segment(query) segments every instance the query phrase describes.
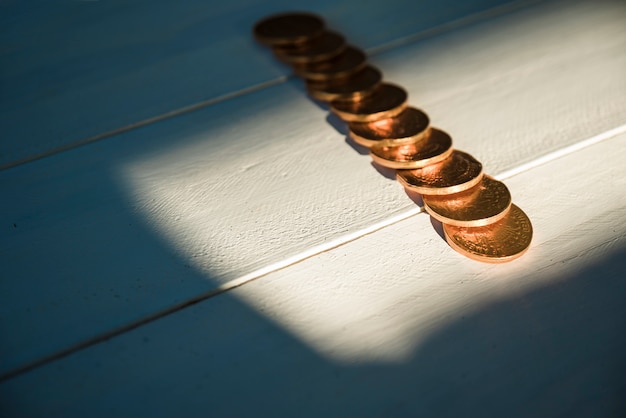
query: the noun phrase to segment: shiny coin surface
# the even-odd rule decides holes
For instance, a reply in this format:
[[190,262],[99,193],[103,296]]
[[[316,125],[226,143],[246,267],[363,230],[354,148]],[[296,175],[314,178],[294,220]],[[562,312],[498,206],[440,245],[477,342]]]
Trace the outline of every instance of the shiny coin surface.
[[445,239],[453,249],[466,256],[475,260],[492,263],[503,263],[520,257],[529,247],[532,239],[533,231],[531,223],[528,217],[520,208],[513,204],[507,214],[500,221],[486,226],[470,228],[443,224]]
[[397,173],[397,180],[407,188],[418,193],[425,195],[431,194],[440,195],[444,195],[456,193],[472,188],[480,182],[483,176],[482,164],[470,155],[461,151],[455,150],[448,158],[433,164],[428,165],[424,167],[412,170],[399,170]]
[[370,148],[370,154],[373,160],[378,164],[385,167],[396,169],[407,169],[423,167],[443,160],[449,157],[453,153],[452,140],[449,135],[442,131],[435,129],[431,129],[429,134],[423,139],[415,140],[411,139],[407,140],[381,140]]
[[328,80],[333,78],[344,77],[357,72],[365,67],[367,63],[365,54],[360,50],[349,45],[340,54],[333,58],[328,60],[304,64],[296,63],[292,65],[294,71],[298,76],[312,80]]
[[330,59],[340,54],[347,46],[344,37],[336,32],[324,31],[322,34],[306,42],[297,44],[280,45],[274,46],[274,51],[278,58],[288,63],[309,63],[326,60]]
[[382,83],[372,91],[372,93],[357,101],[339,100],[335,100],[331,102],[331,110],[346,122],[369,122],[392,117],[400,113],[406,108],[408,96],[407,91],[398,86],[386,83]]
[[302,12],[295,12],[270,16],[262,20],[256,24],[253,30],[255,36],[258,41],[268,45],[281,45],[299,43],[308,41],[321,34],[325,26],[324,22],[321,17],[310,13]]
[[511,205],[511,195],[508,189],[503,183],[485,175],[477,185],[463,192],[443,196],[435,195],[423,195],[424,208],[434,218],[445,224],[457,226],[470,227],[484,226],[498,221],[506,215]]
[[382,75],[379,70],[371,66],[366,66],[364,69],[350,76],[328,80],[307,80],[306,85],[308,92],[313,98],[323,101],[330,101],[338,99],[345,100],[353,100],[362,98],[371,93],[376,86],[382,81]]
[[401,140],[410,139],[419,140],[425,137],[428,132],[430,121],[427,115],[422,111],[409,106],[399,114],[393,117],[371,122],[349,122],[350,137],[357,143],[366,147],[370,147],[382,140]]

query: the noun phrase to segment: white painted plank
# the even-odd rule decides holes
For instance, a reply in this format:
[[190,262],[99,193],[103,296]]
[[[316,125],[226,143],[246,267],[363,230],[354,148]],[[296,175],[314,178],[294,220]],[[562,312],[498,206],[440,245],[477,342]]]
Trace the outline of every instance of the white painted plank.
[[[470,260],[454,252],[437,233],[428,216],[423,213],[347,245],[271,275],[237,290],[247,304],[264,313],[325,357],[340,361],[356,358],[374,361],[402,361],[422,335],[410,332],[416,323],[438,322],[444,313],[528,291],[561,280],[615,252],[626,252],[626,225],[623,221],[626,214],[626,169],[621,162],[626,156],[626,133],[614,138],[549,163],[507,180],[514,202],[526,212],[533,223],[534,235],[532,247],[520,260],[503,265],[487,265]],[[617,286],[626,276],[617,275],[606,279]],[[360,324],[349,330],[345,329],[345,324]]]
[[[415,207],[395,182],[382,176],[369,165],[369,158],[354,151],[325,119],[328,114],[306,99],[296,81],[257,92],[1,173],[0,180],[5,200],[0,209],[5,231],[0,237],[0,257],[9,280],[0,281],[0,330],[10,338],[2,347],[0,370],[4,373],[192,298],[242,276],[254,276],[258,270],[372,226]],[[447,108],[433,119],[439,127],[459,126],[458,115],[464,115],[463,134],[455,135],[458,146],[484,160],[487,173],[496,174],[546,153],[551,148],[573,144],[624,122],[625,95],[621,94],[625,82],[620,71],[626,59],[626,49],[614,46],[626,38],[623,29],[616,29],[620,5],[598,6],[594,15],[581,3],[574,3],[568,13],[556,13],[551,19],[553,31],[536,38],[532,29],[542,13],[553,13],[553,6],[537,6],[533,12],[518,12],[475,27],[456,30],[453,37],[444,36],[448,48],[436,48],[424,55],[425,45],[441,40],[441,36],[401,47],[396,54],[410,57],[418,50],[425,61],[438,62],[451,51],[455,51],[456,71],[432,67],[431,81],[441,77],[442,82],[409,86],[411,97],[430,97],[429,101],[414,101],[428,111]],[[495,68],[476,66],[474,49],[462,49],[466,39],[490,52],[542,43],[546,55],[555,54],[559,61],[523,67],[515,54],[509,55]],[[521,100],[514,107],[502,106],[501,97],[526,97],[527,92],[558,85],[558,79],[583,77],[588,82],[555,90],[541,100]],[[445,80],[452,84],[464,79],[462,101],[441,88]],[[420,78],[411,62],[398,64],[386,73],[399,74],[402,64],[405,72]],[[493,28],[522,26],[510,36],[493,36]],[[578,27],[579,38],[563,38],[559,26]],[[511,78],[493,88],[492,79],[506,70]],[[605,48],[583,48],[581,39],[609,45]],[[578,62],[564,76],[560,68],[574,60]],[[551,115],[531,123],[519,123],[539,114]],[[476,78],[469,84],[466,68],[472,68]],[[507,132],[506,140],[484,133]],[[393,59],[393,51],[379,59]],[[582,110],[569,107],[575,102]]]
[[489,416],[526,417],[530,416],[611,417],[624,415],[624,372],[626,272],[626,198],[623,160],[626,156],[626,133],[513,177],[507,182],[515,199],[533,220],[535,235],[532,247],[525,257],[505,265],[478,264],[453,252],[434,231],[427,215],[421,214],[118,337],[0,384],[0,391],[6,410],[17,414],[57,416],[223,416],[421,416],[434,417]]
[[473,154],[492,172],[521,163],[540,155],[620,125],[626,122],[626,17],[626,2],[589,2],[549,3],[475,25],[462,31],[452,31],[429,41],[416,44],[411,50],[394,50],[373,59],[385,72],[387,78],[404,86],[411,92],[412,102],[425,108],[434,124],[445,128],[453,137],[457,146]]
[[0,50],[2,94],[0,98],[0,125],[3,131],[0,153],[0,167],[13,164],[141,121],[270,81],[278,81],[287,70],[275,62],[264,49],[256,45],[251,36],[251,28],[257,20],[271,13],[302,9],[314,10],[326,17],[330,25],[346,34],[351,41],[364,48],[372,48],[502,4],[505,0],[453,1],[424,4],[406,0],[392,0],[384,3],[351,1],[279,1],[241,0],[222,2],[191,0],[177,2],[140,0],[131,2],[91,1],[56,2],[45,1],[3,2],[0,9],[0,25],[4,47]]

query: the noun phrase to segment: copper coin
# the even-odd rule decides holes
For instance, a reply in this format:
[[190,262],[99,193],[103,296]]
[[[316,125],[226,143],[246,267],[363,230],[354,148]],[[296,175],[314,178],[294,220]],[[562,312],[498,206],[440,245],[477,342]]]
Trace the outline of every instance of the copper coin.
[[431,129],[429,134],[424,139],[392,140],[381,140],[370,148],[370,154],[373,160],[378,164],[385,167],[396,169],[407,169],[423,167],[431,164],[436,163],[449,157],[453,153],[452,140],[449,135],[442,131],[435,129]]
[[407,104],[408,93],[402,88],[392,84],[382,83],[372,91],[372,93],[357,101],[339,100],[335,100],[331,102],[331,110],[346,122],[369,122],[392,117],[397,115],[405,109]]
[[442,195],[457,193],[471,188],[478,184],[481,180],[483,175],[482,164],[470,155],[461,151],[455,150],[448,158],[433,164],[420,168],[412,170],[399,170],[396,175],[399,182],[409,189],[418,193],[425,195],[429,194]]
[[336,32],[324,31],[322,34],[304,43],[284,45],[278,45],[274,47],[274,51],[278,58],[288,63],[309,63],[326,60],[330,59],[340,54],[347,46],[344,37]]
[[513,204],[505,217],[495,223],[486,226],[470,228],[444,224],[443,229],[446,240],[453,249],[466,256],[475,260],[490,263],[501,263],[513,260],[523,255],[530,245],[533,233],[532,225],[528,217],[520,208]]
[[399,114],[393,117],[371,122],[349,122],[350,137],[359,144],[366,147],[370,147],[382,140],[401,140],[410,139],[419,140],[425,137],[428,132],[430,122],[428,116],[423,112],[412,107],[408,107]]
[[329,80],[306,80],[306,84],[308,92],[314,99],[325,101],[330,101],[338,99],[345,100],[353,100],[362,98],[371,93],[376,86],[382,81],[382,75],[380,71],[371,66],[366,66],[364,69],[352,75],[346,77],[336,78]]
[[463,192],[443,196],[433,195],[423,195],[424,208],[434,218],[445,224],[466,227],[484,226],[498,221],[504,217],[510,208],[511,204],[511,195],[508,189],[503,183],[485,175],[477,185]]
[[255,36],[258,41],[270,45],[281,45],[305,42],[321,34],[324,29],[325,24],[322,18],[314,14],[303,12],[288,13],[279,14],[267,17],[256,24],[253,30]]
[[357,72],[362,69],[367,65],[366,56],[361,50],[348,46],[338,55],[328,60],[309,63],[296,63],[292,65],[295,73],[304,78],[312,80],[328,80],[333,78],[344,77]]

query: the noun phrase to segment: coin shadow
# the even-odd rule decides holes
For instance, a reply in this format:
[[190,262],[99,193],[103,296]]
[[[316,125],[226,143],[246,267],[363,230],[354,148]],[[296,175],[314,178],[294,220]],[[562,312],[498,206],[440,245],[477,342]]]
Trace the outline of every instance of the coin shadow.
[[347,123],[334,113],[329,111],[328,115],[326,116],[326,120],[328,124],[332,126],[337,132],[345,136],[349,136],[349,130],[347,126]]
[[446,241],[443,229],[443,225],[442,223],[431,216],[430,218],[433,228],[441,238],[442,240]]
[[384,167],[378,164],[373,161],[371,161],[371,165],[383,176],[388,179],[392,180],[396,180],[396,170],[390,168]]
[[404,189],[407,196],[417,205],[423,209],[424,205],[423,199],[421,194],[411,190],[405,187]]
[[330,108],[328,103],[318,100],[310,96],[306,88],[305,80],[304,80],[292,73],[288,77],[288,83],[293,87],[300,93],[307,98],[315,105],[322,110],[329,112]]
[[330,105],[326,102],[318,100],[312,97],[307,93],[306,89],[304,89],[304,92],[309,100],[322,110],[328,112],[330,112]]
[[345,138],[345,143],[352,147],[355,151],[361,155],[369,155],[369,149],[357,143],[348,135],[346,135]]

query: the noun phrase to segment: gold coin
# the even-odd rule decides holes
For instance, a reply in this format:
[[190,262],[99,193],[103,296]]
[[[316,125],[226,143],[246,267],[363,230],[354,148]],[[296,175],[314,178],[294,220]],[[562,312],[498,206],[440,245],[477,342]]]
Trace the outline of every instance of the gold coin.
[[295,12],[275,15],[267,17],[256,24],[253,30],[255,37],[259,42],[270,45],[281,45],[305,42],[321,34],[324,29],[325,24],[322,18],[314,14],[302,12]]
[[393,117],[371,122],[349,122],[350,137],[357,143],[368,148],[383,140],[406,140],[410,139],[419,140],[425,137],[428,132],[430,122],[428,116],[423,112],[412,107],[408,107],[399,114]]
[[336,99],[347,100],[354,100],[362,98],[371,93],[376,86],[381,83],[382,77],[381,72],[372,66],[366,66],[364,69],[352,75],[328,80],[306,80],[306,84],[308,92],[313,98],[323,101],[331,101]]
[[503,183],[485,175],[477,185],[465,191],[449,195],[423,195],[424,208],[434,218],[445,224],[466,227],[484,226],[498,221],[505,216],[511,205],[511,196],[509,190]]
[[428,165],[424,167],[411,170],[398,170],[397,175],[398,181],[411,190],[424,195],[444,195],[456,193],[472,188],[480,182],[483,175],[482,164],[470,155],[461,151],[455,150],[448,158],[433,164]]
[[396,169],[406,169],[423,167],[448,158],[453,151],[452,144],[452,140],[449,135],[444,132],[437,129],[431,129],[427,136],[423,139],[393,140],[382,140],[378,142],[370,148],[370,154],[373,160],[378,164],[385,167]]
[[306,79],[315,80],[327,80],[340,77],[344,77],[357,72],[365,67],[367,63],[365,54],[360,50],[348,45],[340,54],[328,60],[309,63],[294,63],[292,67],[297,75]]
[[453,249],[466,256],[475,260],[492,263],[502,263],[518,258],[529,248],[532,238],[533,231],[531,223],[528,217],[520,208],[513,204],[505,216],[498,222],[483,227],[461,227],[444,224],[443,229],[446,240]]
[[336,32],[324,31],[322,34],[306,42],[297,44],[279,45],[275,46],[274,51],[278,58],[288,63],[309,63],[326,60],[330,59],[340,54],[347,46],[344,37]]
[[400,113],[406,108],[408,95],[404,89],[398,86],[386,83],[382,83],[375,88],[372,93],[357,101],[339,100],[335,100],[331,102],[331,110],[346,122],[369,122],[392,117]]

